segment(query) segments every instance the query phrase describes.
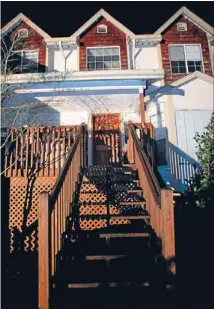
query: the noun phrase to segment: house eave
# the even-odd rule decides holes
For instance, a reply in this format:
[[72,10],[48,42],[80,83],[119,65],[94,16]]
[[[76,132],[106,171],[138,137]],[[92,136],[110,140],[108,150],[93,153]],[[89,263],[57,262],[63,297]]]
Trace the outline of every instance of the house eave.
[[159,80],[164,78],[164,70],[160,69],[153,70],[120,70],[98,71],[88,71],[80,72],[82,71],[66,72],[55,72],[37,73],[17,74],[11,75],[7,77],[7,83],[10,84],[31,83],[44,82],[72,81],[91,80],[99,81],[104,80],[116,80],[120,79],[125,80],[136,79]]

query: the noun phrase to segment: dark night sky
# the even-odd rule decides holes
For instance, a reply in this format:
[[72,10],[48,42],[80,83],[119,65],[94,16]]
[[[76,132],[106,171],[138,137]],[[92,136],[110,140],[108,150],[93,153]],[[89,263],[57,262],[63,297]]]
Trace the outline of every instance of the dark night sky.
[[15,1],[13,2],[1,2],[2,14],[1,18],[3,26],[19,13],[22,12],[51,36],[54,37],[70,36],[74,32],[99,10],[101,8],[105,9],[110,14],[136,34],[151,33],[155,31],[177,11],[180,7],[185,6],[200,17],[213,26],[214,24],[214,3],[206,1],[196,2],[197,1],[189,2],[151,2],[147,1],[137,2],[132,1],[122,2],[113,1],[109,2],[102,1],[98,2],[91,2],[73,1],[65,2],[61,1],[53,2],[54,1],[28,2]]

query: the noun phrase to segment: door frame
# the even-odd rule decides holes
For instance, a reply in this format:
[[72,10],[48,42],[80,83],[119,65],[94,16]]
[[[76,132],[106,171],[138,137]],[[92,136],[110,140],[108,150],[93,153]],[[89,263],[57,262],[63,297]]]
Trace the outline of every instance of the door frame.
[[91,161],[93,166],[95,162],[95,151],[94,134],[94,117],[104,115],[118,115],[119,117],[119,131],[120,135],[119,140],[120,144],[119,155],[120,160],[121,158],[122,151],[121,146],[122,139],[121,141],[122,135],[121,127],[122,123],[122,114],[120,113],[116,113],[109,112],[105,113],[91,113],[91,146]]

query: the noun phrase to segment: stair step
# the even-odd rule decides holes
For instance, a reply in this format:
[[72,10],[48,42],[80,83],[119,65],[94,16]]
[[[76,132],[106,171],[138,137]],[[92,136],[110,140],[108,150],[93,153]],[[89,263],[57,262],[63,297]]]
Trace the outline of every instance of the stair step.
[[150,233],[143,232],[145,233],[100,233],[100,238],[133,238],[137,237],[135,238],[144,237],[149,237],[150,235]]
[[87,257],[86,255],[86,260],[90,261],[93,260],[113,260],[123,258],[129,256],[127,255],[88,255]]
[[125,201],[121,202],[120,200],[119,205],[119,206],[123,206],[134,205],[144,205],[147,203],[144,201]]
[[[69,283],[67,284],[67,288],[72,289],[76,289],[93,288],[98,288],[103,287],[103,282],[92,282],[88,283]],[[105,287],[112,288],[120,288],[131,287],[133,284],[133,282],[127,281],[125,282],[110,282],[106,283],[105,281]],[[138,287],[149,287],[150,285],[151,284],[147,281],[142,282],[138,283]],[[56,284],[53,284],[53,288],[56,288]]]

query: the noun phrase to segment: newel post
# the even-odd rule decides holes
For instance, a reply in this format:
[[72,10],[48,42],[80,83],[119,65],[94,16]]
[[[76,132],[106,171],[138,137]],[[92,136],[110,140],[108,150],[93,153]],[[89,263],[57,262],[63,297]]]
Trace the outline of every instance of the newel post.
[[50,222],[49,217],[50,219],[49,202],[49,195],[47,191],[42,191],[39,196],[39,208],[38,231],[38,309],[49,309],[50,285],[50,241],[49,242],[50,236]]
[[128,160],[130,163],[134,163],[134,149],[133,138],[132,138],[130,125],[132,125],[132,121],[128,121],[128,147],[127,154]]
[[173,193],[173,191],[168,189],[162,189],[161,192],[161,203],[162,225],[162,253],[164,258],[168,261],[172,259],[171,271],[175,274],[175,233],[174,214]]

